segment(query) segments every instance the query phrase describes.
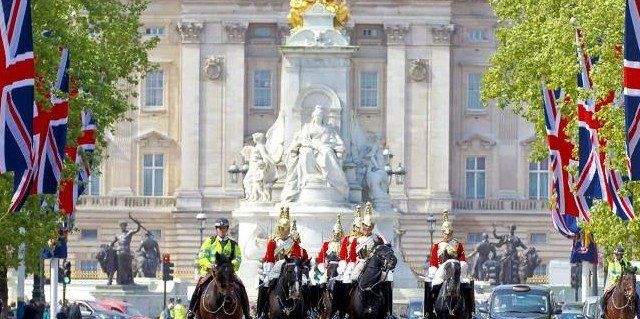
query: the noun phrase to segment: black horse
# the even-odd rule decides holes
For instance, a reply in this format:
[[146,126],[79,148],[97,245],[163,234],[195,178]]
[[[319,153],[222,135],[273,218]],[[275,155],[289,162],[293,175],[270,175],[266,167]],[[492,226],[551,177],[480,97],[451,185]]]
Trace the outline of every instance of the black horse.
[[117,256],[116,252],[111,245],[105,244],[101,244],[98,253],[96,254],[96,258],[100,265],[103,272],[107,274],[108,280],[107,285],[112,285],[113,277],[118,268],[117,265]]
[[269,308],[269,319],[292,318],[304,318],[306,310],[305,307],[305,288],[303,284],[303,275],[309,267],[308,262],[298,258],[291,258],[285,257],[285,261],[282,266],[280,275],[273,289],[270,289],[268,296]]
[[391,286],[389,282],[386,282],[386,277],[389,271],[395,268],[397,260],[391,247],[387,245],[378,245],[372,256],[365,260],[364,268],[354,288],[352,288],[350,296],[349,318],[356,319],[372,319],[377,318],[382,319],[386,318],[389,307],[388,302],[386,297],[391,295],[390,291]]
[[439,267],[443,267],[444,275],[444,280],[442,285],[435,300],[433,308],[438,319],[464,319],[469,318],[470,314],[469,314],[467,302],[465,296],[465,292],[461,288],[460,280],[461,266],[459,261],[455,259],[449,259]]
[[348,297],[348,286],[337,279],[338,275],[339,257],[335,254],[331,254],[327,256],[327,263],[326,272],[327,281],[321,289],[321,295],[319,308],[320,310],[322,319],[338,319],[343,318],[346,314],[349,306]]

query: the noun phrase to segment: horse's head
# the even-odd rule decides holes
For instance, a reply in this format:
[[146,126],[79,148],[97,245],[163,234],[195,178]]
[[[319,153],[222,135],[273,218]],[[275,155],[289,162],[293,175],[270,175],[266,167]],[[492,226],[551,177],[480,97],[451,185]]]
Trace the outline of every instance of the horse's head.
[[326,273],[328,278],[333,278],[338,275],[339,257],[334,251],[326,256],[326,261],[328,264],[326,268],[327,269]]
[[444,273],[444,282],[442,287],[444,296],[456,295],[459,294],[459,286],[460,280],[461,266],[459,261],[455,259],[450,259],[443,263],[442,265]]
[[623,290],[625,297],[630,298],[635,298],[636,294],[636,273],[637,267],[631,267],[631,269],[624,270],[618,282],[618,284]]
[[284,286],[283,287],[288,290],[288,299],[293,299],[295,300],[302,299],[302,295],[303,275],[308,269],[308,263],[303,260],[299,258],[289,258],[285,256],[285,262],[281,274],[281,279]]
[[375,250],[373,256],[373,261],[376,265],[373,266],[380,266],[381,270],[386,271],[393,270],[397,263],[397,259],[394,254],[393,250],[390,245],[378,245]]
[[220,289],[220,294],[227,295],[232,292],[233,285],[232,285],[234,274],[234,270],[230,259],[226,255],[215,252],[215,262],[211,270],[213,275],[215,279],[216,284]]

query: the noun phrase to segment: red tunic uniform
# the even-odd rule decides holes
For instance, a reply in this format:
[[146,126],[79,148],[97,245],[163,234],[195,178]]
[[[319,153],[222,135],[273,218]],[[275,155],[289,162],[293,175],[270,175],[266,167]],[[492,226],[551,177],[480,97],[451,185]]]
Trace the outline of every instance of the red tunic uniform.
[[300,246],[299,242],[295,241],[290,237],[286,239],[271,239],[268,241],[266,251],[263,259],[265,263],[274,263],[279,260],[284,258],[284,256],[291,258],[300,258],[306,260],[308,259],[308,255],[306,251]]
[[447,242],[443,241],[433,244],[431,249],[430,266],[438,268],[445,260],[441,260],[440,256],[443,257],[443,253],[446,252],[449,256],[457,259],[460,261],[466,261],[466,259],[463,245],[454,238]]
[[325,241],[322,245],[317,257],[316,258],[316,264],[326,263],[326,257],[332,253],[339,257],[339,256],[341,252],[342,241]]
[[351,257],[350,251],[351,253],[351,246],[353,242],[358,237],[349,235],[350,236],[345,236],[341,242],[339,255],[340,261],[344,261],[347,263],[351,262],[355,262],[355,255]]

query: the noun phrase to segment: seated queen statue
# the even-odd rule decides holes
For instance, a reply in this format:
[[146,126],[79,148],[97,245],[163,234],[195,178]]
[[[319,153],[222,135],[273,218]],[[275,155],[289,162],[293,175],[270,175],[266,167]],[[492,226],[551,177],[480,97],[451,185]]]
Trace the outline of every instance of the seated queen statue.
[[329,187],[335,190],[346,200],[349,195],[349,185],[342,167],[342,157],[345,150],[343,141],[333,127],[327,123],[325,110],[320,106],[316,106],[309,122],[304,124],[300,130],[295,134],[289,149],[287,163],[287,174],[281,198],[283,202],[297,202],[301,189],[310,186],[320,186]]

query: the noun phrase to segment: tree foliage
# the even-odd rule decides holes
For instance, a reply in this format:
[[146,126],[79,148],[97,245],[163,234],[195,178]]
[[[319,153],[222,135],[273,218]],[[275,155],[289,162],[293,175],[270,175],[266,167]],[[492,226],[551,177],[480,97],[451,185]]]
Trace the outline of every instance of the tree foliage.
[[[66,145],[76,146],[76,138],[80,133],[80,113],[83,109],[92,111],[97,124],[97,147],[92,166],[98,166],[101,152],[105,144],[105,133],[133,107],[130,103],[141,76],[152,68],[147,52],[156,45],[157,39],[143,38],[140,29],[140,17],[147,5],[147,0],[31,0],[33,26],[34,54],[36,58],[36,72],[41,82],[36,93],[37,102],[48,104],[45,94],[55,81],[61,46],[68,48],[70,53],[70,65],[69,72],[73,88],[77,89],[77,95],[70,97],[69,131]],[[37,265],[41,250],[49,238],[55,238],[58,228],[59,214],[50,207],[41,207],[42,197],[31,196],[21,211],[16,214],[0,214],[0,228],[2,232],[0,239],[0,266],[16,267],[18,263],[17,252],[21,241],[26,244],[26,263],[29,271]],[[9,172],[0,177],[0,211],[7,211],[12,194],[12,178]],[[66,161],[65,166],[65,176],[73,178],[78,173],[73,163]],[[25,236],[19,233],[20,226],[26,230]],[[54,198],[43,198],[50,201]]]
[[[619,49],[623,41],[625,0],[601,0],[597,2],[590,0],[489,0],[498,20],[496,38],[499,43],[497,51],[491,59],[491,66],[484,76],[482,86],[482,98],[502,108],[509,108],[534,124],[536,137],[531,160],[542,160],[548,156],[541,92],[543,82],[549,89],[562,88],[572,101],[561,105],[561,114],[570,121],[567,134],[577,146],[577,125],[575,101],[579,98],[600,100],[611,91],[621,94],[622,82],[622,58]],[[599,204],[592,209],[593,223],[586,227],[595,234],[595,241],[609,251],[618,243],[631,243],[626,239],[640,235],[640,229],[633,223],[625,223],[615,217],[606,205]],[[606,125],[600,130],[600,136],[607,141],[606,148],[609,164],[618,169],[625,169],[625,149],[624,113],[622,108],[612,104],[603,108],[596,116]],[[577,27],[582,31],[584,48],[590,56],[599,58],[592,68],[593,90],[587,91],[577,89],[577,75],[579,71],[575,33]],[[640,187],[636,184],[625,185],[625,192],[639,198]],[[576,172],[575,168],[570,168],[570,172]]]

